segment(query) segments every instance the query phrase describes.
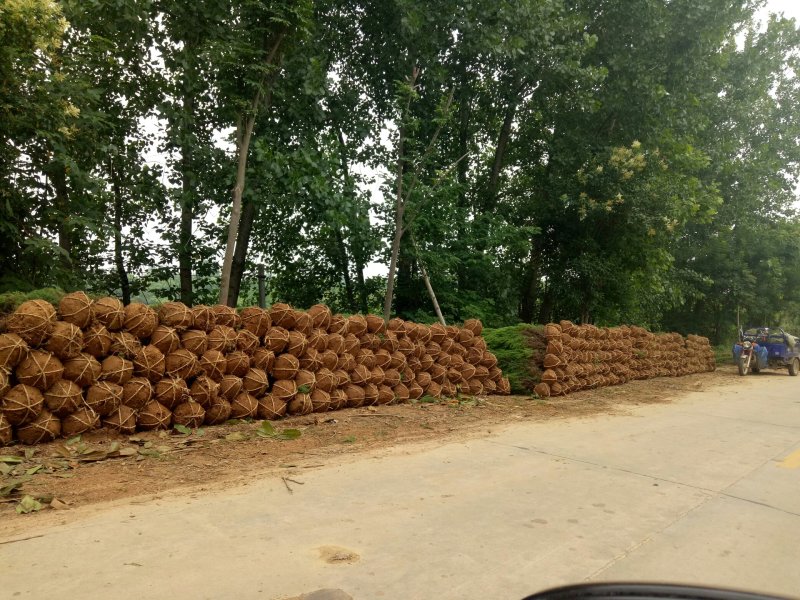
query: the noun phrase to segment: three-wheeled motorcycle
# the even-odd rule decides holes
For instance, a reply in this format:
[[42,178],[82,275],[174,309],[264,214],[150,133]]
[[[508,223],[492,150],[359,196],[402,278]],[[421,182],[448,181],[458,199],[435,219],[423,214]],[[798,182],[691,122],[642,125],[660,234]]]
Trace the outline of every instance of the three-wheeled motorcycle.
[[796,376],[800,371],[800,340],[794,336],[787,333],[781,328],[755,327],[740,332],[739,341],[733,346],[733,355],[740,375],[744,376],[750,372],[757,373],[764,369],[788,369],[789,375]]

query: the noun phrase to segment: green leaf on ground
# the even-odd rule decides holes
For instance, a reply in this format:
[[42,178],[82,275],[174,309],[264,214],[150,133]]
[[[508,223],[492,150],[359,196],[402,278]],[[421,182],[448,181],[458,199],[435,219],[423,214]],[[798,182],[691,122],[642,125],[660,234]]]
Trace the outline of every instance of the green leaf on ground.
[[25,495],[20,501],[16,507],[16,512],[19,514],[26,514],[38,511],[43,508],[43,504],[30,495]]

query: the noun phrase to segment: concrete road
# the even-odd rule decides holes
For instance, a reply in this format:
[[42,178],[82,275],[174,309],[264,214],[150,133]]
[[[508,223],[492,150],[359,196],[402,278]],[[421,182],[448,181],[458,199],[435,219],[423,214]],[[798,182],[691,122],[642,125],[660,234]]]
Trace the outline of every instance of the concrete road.
[[294,475],[291,495],[280,478],[264,478],[245,487],[193,498],[175,497],[70,514],[69,524],[29,532],[42,537],[19,541],[0,539],[0,595],[4,598],[115,598],[119,599],[234,598],[287,598],[322,588],[341,589],[355,599],[516,599],[554,585],[593,580],[656,580],[720,585],[800,597],[800,379],[774,375],[732,379],[732,386],[687,395],[670,404],[641,406],[624,416],[603,416],[542,423],[521,423],[467,442],[406,447]]

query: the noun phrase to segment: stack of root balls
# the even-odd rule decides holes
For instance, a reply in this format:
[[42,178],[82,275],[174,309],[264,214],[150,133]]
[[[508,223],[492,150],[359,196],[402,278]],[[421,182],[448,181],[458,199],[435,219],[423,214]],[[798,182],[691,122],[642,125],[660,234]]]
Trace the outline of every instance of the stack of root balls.
[[533,389],[540,397],[557,396],[585,389],[621,384],[631,380],[668,376],[679,376],[702,372],[712,371],[716,368],[714,354],[708,339],[700,336],[690,335],[685,339],[678,333],[654,334],[641,327],[627,326],[608,328],[599,328],[592,325],[575,325],[568,321],[562,321],[558,324],[552,323],[545,326],[544,335],[547,341],[546,353],[543,360],[541,381]]
[[17,440],[30,444],[70,437],[104,425],[125,434],[180,425],[194,427],[223,423],[232,418],[276,419],[288,415],[405,402],[427,395],[434,397],[509,393],[510,387],[482,338],[482,323],[470,319],[463,327],[425,326],[393,318],[388,324],[375,315],[342,317],[321,304],[300,312],[283,303],[266,310],[254,307],[238,311],[225,306],[189,306],[170,301],[155,309],[140,303],[124,305],[112,296],[92,301],[85,293],[79,292],[64,295],[57,308],[42,300],[25,301],[7,320],[5,333],[0,334],[0,445]]

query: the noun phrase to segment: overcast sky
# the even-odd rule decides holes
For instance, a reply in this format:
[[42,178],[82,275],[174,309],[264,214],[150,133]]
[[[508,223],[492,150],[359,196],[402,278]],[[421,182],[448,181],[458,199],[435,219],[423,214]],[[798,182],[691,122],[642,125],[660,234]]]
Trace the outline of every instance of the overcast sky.
[[778,13],[783,12],[786,17],[793,17],[800,20],[800,1],[796,0],[767,0],[766,8],[767,12]]

